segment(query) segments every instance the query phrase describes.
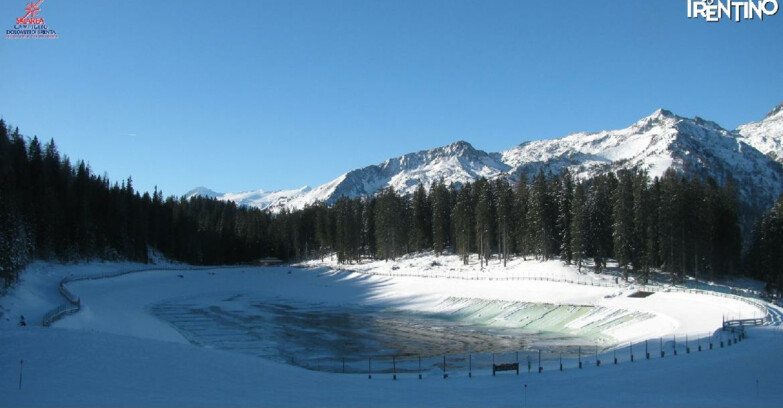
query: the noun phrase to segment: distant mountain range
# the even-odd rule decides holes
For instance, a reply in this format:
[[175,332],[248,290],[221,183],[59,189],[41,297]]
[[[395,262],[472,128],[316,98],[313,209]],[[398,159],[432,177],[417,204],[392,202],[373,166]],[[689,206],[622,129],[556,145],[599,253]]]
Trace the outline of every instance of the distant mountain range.
[[731,177],[735,180],[741,201],[750,208],[756,210],[768,208],[783,192],[783,103],[772,110],[763,120],[743,125],[732,131],[724,129],[717,123],[700,118],[685,118],[666,110],[660,109],[624,129],[591,133],[575,133],[559,139],[531,141],[498,153],[489,153],[476,149],[468,142],[460,141],[438,148],[407,154],[381,163],[350,171],[317,188],[304,187],[292,190],[268,191],[261,190],[237,193],[218,193],[202,186],[187,193],[187,197],[206,196],[277,212],[284,208],[297,209],[318,202],[333,203],[342,196],[352,197],[371,196],[384,187],[392,187],[399,192],[410,195],[420,183],[428,188],[434,182],[442,178],[445,182],[459,185],[481,178],[507,177],[516,182],[522,174],[535,175],[539,170],[559,172],[565,167],[582,179],[601,173],[634,168],[647,170],[651,177],[660,176],[670,167],[686,175],[710,176],[722,183]]

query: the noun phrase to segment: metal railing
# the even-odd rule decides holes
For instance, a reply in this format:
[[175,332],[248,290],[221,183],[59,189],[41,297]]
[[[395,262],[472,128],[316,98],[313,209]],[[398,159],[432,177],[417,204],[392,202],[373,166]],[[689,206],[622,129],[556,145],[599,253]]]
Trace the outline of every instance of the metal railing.
[[137,273],[155,271],[179,271],[196,270],[213,269],[217,267],[168,267],[164,266],[162,267],[147,267],[92,275],[88,275],[75,277],[71,276],[63,278],[58,285],[58,291],[65,299],[67,303],[58,306],[44,314],[42,321],[42,326],[47,327],[64,317],[78,312],[81,308],[81,301],[80,297],[70,291],[66,285],[73,282],[113,278],[133,273]]

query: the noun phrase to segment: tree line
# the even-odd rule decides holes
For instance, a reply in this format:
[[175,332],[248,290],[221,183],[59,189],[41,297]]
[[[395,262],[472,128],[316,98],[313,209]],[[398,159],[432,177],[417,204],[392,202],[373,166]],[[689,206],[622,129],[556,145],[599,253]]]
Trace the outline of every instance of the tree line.
[[466,264],[471,254],[477,254],[482,265],[494,259],[505,264],[512,256],[545,260],[558,259],[582,268],[586,261],[598,272],[605,268],[608,259],[617,259],[625,278],[632,276],[647,282],[653,269],[670,271],[674,282],[682,282],[686,273],[709,280],[742,273],[742,239],[736,194],[732,184],[722,187],[711,180],[688,179],[672,171],[651,180],[645,172],[626,170],[579,181],[565,170],[557,175],[541,172],[530,178],[523,174],[514,186],[507,179],[479,180],[459,186],[446,186],[443,181],[435,182],[428,191],[421,185],[408,198],[387,187],[370,199],[339,199],[332,207],[321,204],[280,216],[296,218],[301,224],[299,242],[292,242],[295,254],[304,249],[318,256],[335,253],[340,263],[359,262],[362,258],[393,259],[406,253],[432,250],[438,255],[451,250],[460,255]]
[[756,222],[746,258],[746,266],[750,276],[766,282],[768,291],[776,290],[783,294],[783,195],[773,207],[769,210]]
[[36,138],[28,139],[21,135],[18,129],[10,129],[0,119],[0,276],[6,286],[17,280],[19,271],[33,259],[73,262],[83,260],[127,260],[147,263],[154,250],[173,260],[197,264],[234,264],[273,255],[277,249],[273,217],[267,212],[203,198],[185,199],[165,196],[156,188],[152,194],[139,192],[134,189],[132,179],[112,184],[107,177],[95,175],[84,161],[73,162],[59,154],[54,141],[43,144]]
[[390,260],[411,252],[457,253],[467,264],[470,254],[477,254],[482,265],[494,259],[505,264],[512,256],[545,260],[558,259],[581,268],[587,263],[599,273],[610,259],[617,259],[626,280],[630,275],[645,283],[654,269],[669,271],[673,282],[682,282],[687,274],[703,280],[747,274],[781,285],[781,262],[770,249],[783,242],[780,203],[759,221],[744,261],[738,197],[731,181],[721,187],[712,179],[688,178],[671,170],[652,180],[644,171],[624,170],[580,181],[566,170],[557,175],[541,171],[531,176],[522,173],[517,184],[503,178],[491,180],[481,179],[459,186],[437,181],[428,189],[421,185],[409,197],[387,188],[370,198],[341,198],[331,204],[318,203],[295,211],[283,210],[277,214],[207,198],[166,198],[157,189],[151,194],[136,191],[130,178],[118,184],[94,174],[82,160],[74,164],[59,154],[53,140],[43,145],[37,138],[27,139],[0,121],[0,272],[6,284],[12,283],[21,269],[32,259],[71,261],[99,259],[148,262],[152,249],[171,259],[194,264],[234,264],[271,256],[290,261],[335,255],[340,263],[359,262],[366,258]]

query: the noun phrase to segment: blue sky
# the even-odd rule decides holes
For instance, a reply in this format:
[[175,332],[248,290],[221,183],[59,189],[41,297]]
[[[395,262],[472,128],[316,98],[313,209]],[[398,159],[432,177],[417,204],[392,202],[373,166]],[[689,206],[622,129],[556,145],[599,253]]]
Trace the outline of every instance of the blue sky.
[[[617,0],[561,1],[253,0],[225,2],[197,0],[145,1],[45,0],[40,16],[61,36],[56,40],[0,40],[0,115],[27,135],[56,140],[62,154],[88,161],[95,172],[117,180],[132,176],[138,189],[151,190],[156,184],[167,194],[179,195],[200,184],[224,192],[263,188],[270,190],[322,184],[351,169],[382,162],[385,158],[465,140],[486,151],[500,151],[528,140],[561,137],[573,132],[623,128],[662,106],[684,116],[700,115],[730,128],[761,118],[783,98],[783,12],[762,21],[711,24],[686,18],[685,0],[637,1]],[[3,0],[0,4],[0,27],[10,30],[28,0]]]

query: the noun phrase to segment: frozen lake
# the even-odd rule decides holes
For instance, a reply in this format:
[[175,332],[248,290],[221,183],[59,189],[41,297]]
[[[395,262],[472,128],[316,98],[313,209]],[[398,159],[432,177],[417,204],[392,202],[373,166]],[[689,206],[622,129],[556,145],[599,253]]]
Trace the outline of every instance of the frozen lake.
[[[597,314],[603,309],[590,306],[566,306],[502,302],[486,302],[450,298],[443,302],[435,312],[420,312],[367,306],[306,303],[253,298],[243,294],[206,300],[203,296],[157,303],[150,308],[151,312],[174,327],[189,341],[198,345],[248,354],[275,361],[323,371],[367,372],[370,358],[375,359],[375,371],[382,370],[414,371],[419,369],[418,360],[422,356],[424,369],[442,369],[442,356],[447,355],[452,368],[489,367],[493,358],[504,361],[516,361],[520,351],[523,359],[541,349],[549,359],[562,353],[567,357],[575,355],[578,346],[593,349],[599,343],[602,347],[611,346],[611,340],[600,335],[599,331],[632,319],[644,319],[644,314],[626,314],[597,318],[580,330],[564,330],[568,323]],[[540,330],[547,325],[552,330]]]
[[[548,367],[556,367],[562,351],[564,358],[584,357],[639,341],[673,335],[702,337],[719,325],[723,316],[754,310],[751,305],[716,297],[661,292],[645,298],[628,297],[633,292],[598,286],[571,285],[545,281],[508,281],[372,276],[323,268],[295,270],[284,268],[237,268],[193,271],[183,274],[176,271],[151,271],[109,279],[74,282],[68,286],[82,298],[82,311],[58,322],[57,327],[90,330],[174,342],[184,342],[314,370],[341,372],[345,358],[345,371],[359,373],[384,371],[413,372],[419,370],[418,357],[422,356],[422,371],[442,370],[444,354],[450,370],[483,370],[492,365],[493,354],[497,363],[537,361],[539,349]],[[541,266],[533,261],[524,266]]]

